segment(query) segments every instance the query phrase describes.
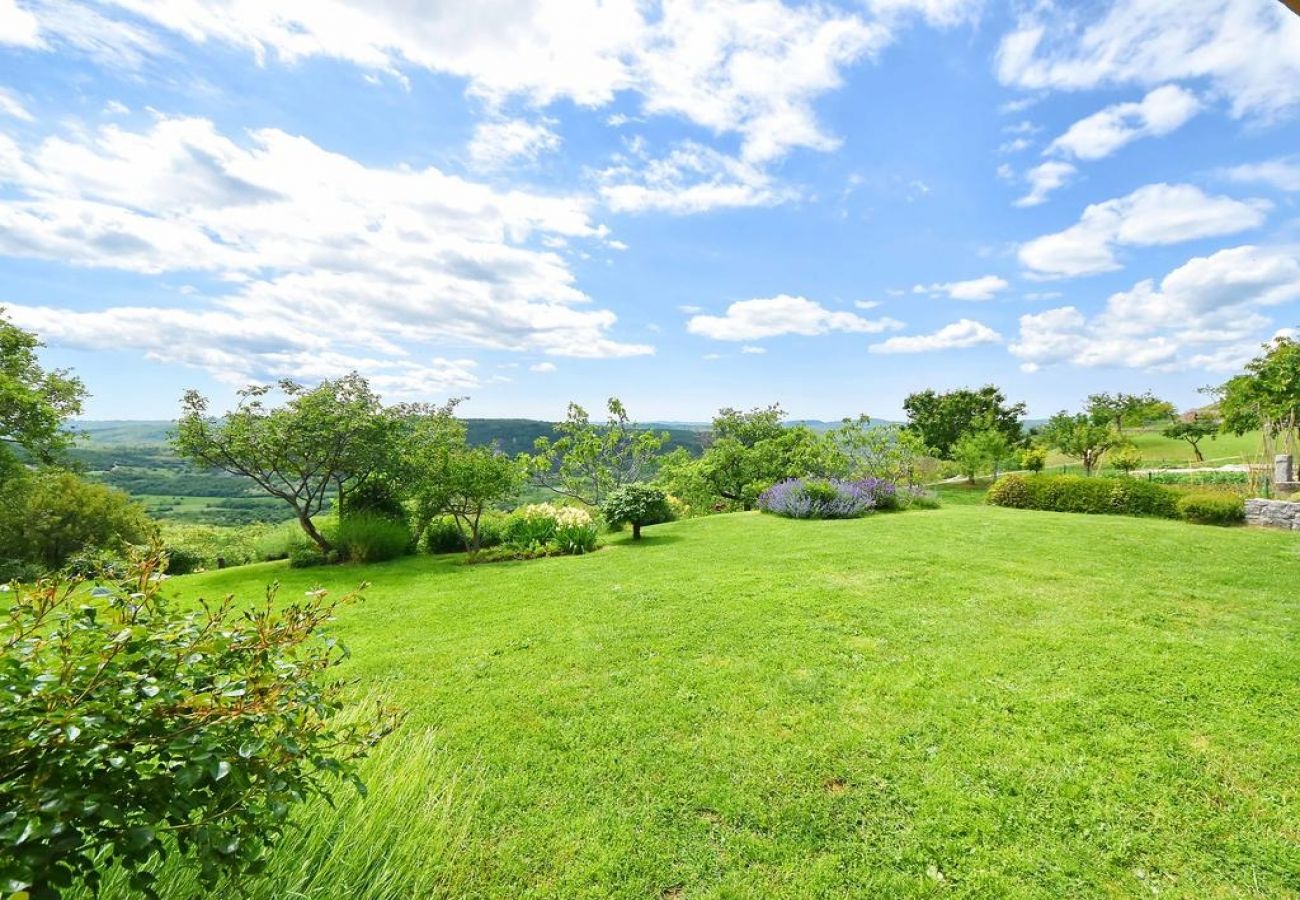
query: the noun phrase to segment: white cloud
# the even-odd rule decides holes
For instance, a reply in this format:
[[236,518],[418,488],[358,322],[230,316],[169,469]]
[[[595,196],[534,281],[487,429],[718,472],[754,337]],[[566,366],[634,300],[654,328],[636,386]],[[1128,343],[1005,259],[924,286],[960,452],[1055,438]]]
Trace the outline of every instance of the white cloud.
[[859,309],[868,310],[876,308],[881,305],[880,301],[868,300],[859,300],[854,302],[854,306]]
[[552,373],[558,370],[555,364],[548,362],[542,362],[530,366],[528,371],[541,374]]
[[30,122],[34,121],[34,117],[26,108],[18,97],[11,91],[0,86],[0,115],[6,115],[23,121]]
[[1272,325],[1260,310],[1300,299],[1300,260],[1289,249],[1263,248],[1246,245],[1191,259],[1158,282],[1147,278],[1129,290],[1111,295],[1102,312],[1090,318],[1071,305],[1021,317],[1019,339],[1009,346],[1012,353],[1034,368],[1061,362],[1085,366],[1115,366],[1139,368],[1232,370],[1238,367]]
[[903,324],[891,318],[869,320],[849,312],[829,310],[812,300],[783,294],[774,297],[733,302],[722,316],[696,315],[687,322],[687,329],[690,333],[723,341],[747,341],[788,334],[819,335],[834,332],[874,333],[901,328]]
[[1230,234],[1257,227],[1262,224],[1271,205],[1263,200],[1240,201],[1224,196],[1209,196],[1194,186],[1159,184],[1145,186],[1124,197],[1088,205],[1078,223],[1060,232],[1043,236],[1023,244],[1019,250],[1019,260],[1033,276],[1045,278],[1078,276],[1116,270],[1121,266],[1115,255],[1115,247],[1165,245],[1200,238]]
[[517,160],[533,161],[543,153],[555,151],[560,145],[560,137],[551,129],[549,121],[533,122],[521,119],[501,119],[480,122],[476,127],[468,148],[471,160],[480,168],[496,168]]
[[1244,0],[1119,0],[1102,6],[1064,8],[1052,3],[1037,4],[1021,17],[1016,29],[1003,38],[997,56],[997,75],[1004,84],[1030,89],[1082,90],[1121,84],[1156,85],[1187,79],[1207,79],[1215,94],[1227,98],[1233,115],[1272,117],[1300,104],[1300,20],[1281,3]]
[[765,347],[752,345],[746,345],[741,348],[741,352],[744,354],[758,355],[759,354],[765,354],[767,351]]
[[774,184],[764,168],[694,142],[684,142],[662,158],[651,159],[639,151],[596,174],[600,184],[599,192],[606,205],[615,212],[633,212],[656,211],[678,214],[697,213],[719,208],[765,206],[779,204],[797,196],[797,192]]
[[22,47],[36,48],[44,46],[40,35],[40,23],[37,17],[17,4],[16,0],[0,0],[0,44],[5,44]]
[[987,275],[975,279],[926,285],[916,285],[912,290],[917,293],[943,294],[954,300],[979,301],[991,299],[998,293],[1008,288],[1009,284],[1005,279],[994,275]]
[[1151,91],[1140,101],[1112,105],[1076,122],[1049,145],[1047,152],[1082,160],[1096,160],[1106,157],[1132,141],[1145,137],[1166,135],[1178,129],[1201,110],[1201,103],[1194,93],[1176,85],[1165,85]]
[[1015,205],[1019,207],[1028,207],[1038,205],[1044,202],[1050,193],[1068,183],[1077,172],[1076,167],[1069,163],[1058,161],[1048,161],[1029,170],[1024,174],[1030,186],[1030,192],[1016,200]]
[[880,343],[869,346],[868,352],[882,354],[916,353],[959,348],[967,348],[983,344],[997,343],[1002,340],[1001,335],[982,323],[968,319],[961,319],[929,334],[892,337]]
[[[292,359],[251,341],[229,343],[230,332],[293,336],[314,352],[364,358],[369,351],[415,359],[415,346],[431,342],[531,351],[563,356],[608,357],[653,353],[652,347],[611,338],[617,317],[580,291],[564,258],[533,243],[546,235],[600,241],[607,231],[590,220],[584,199],[494,189],[429,168],[372,168],[275,129],[254,130],[240,143],[221,134],[205,119],[160,119],[141,132],[110,125],[70,137],[52,137],[32,147],[0,146],[0,253],[95,268],[110,268],[146,274],[206,272],[230,284],[230,291],[187,313],[204,316],[184,332],[196,355],[190,362],[246,375],[279,374]],[[156,346],[149,313],[110,310],[122,346],[163,354]],[[97,313],[64,312],[51,338],[74,334]],[[160,307],[158,318],[182,312]]]
[[1222,174],[1230,180],[1243,183],[1263,183],[1284,191],[1300,191],[1300,157],[1289,157],[1231,167],[1223,170]]
[[999,146],[998,152],[1005,154],[1013,154],[1021,152],[1031,147],[1033,142],[1028,139],[1021,137],[1005,142]]

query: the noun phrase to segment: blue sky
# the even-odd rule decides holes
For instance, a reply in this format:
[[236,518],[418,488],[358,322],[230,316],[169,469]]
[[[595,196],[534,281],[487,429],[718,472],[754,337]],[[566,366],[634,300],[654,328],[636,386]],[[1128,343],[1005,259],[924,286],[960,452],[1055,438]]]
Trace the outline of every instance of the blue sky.
[[570,398],[595,407],[613,393],[640,419],[703,420],[719,407],[781,403],[795,418],[896,417],[909,391],[996,382],[1037,416],[1077,405],[1094,390],[1153,390],[1185,407],[1199,402],[1197,388],[1226,379],[1271,336],[1300,326],[1300,19],[1272,0],[1139,0],[1078,4],[881,0],[817,4],[755,0],[632,2],[497,0],[472,4],[343,0],[0,0],[0,305],[47,341],[46,361],[80,372],[93,394],[86,413],[95,418],[170,418],[187,386],[227,403],[238,385],[286,376],[310,382],[359,369],[392,401],[467,396],[466,415],[559,417]]

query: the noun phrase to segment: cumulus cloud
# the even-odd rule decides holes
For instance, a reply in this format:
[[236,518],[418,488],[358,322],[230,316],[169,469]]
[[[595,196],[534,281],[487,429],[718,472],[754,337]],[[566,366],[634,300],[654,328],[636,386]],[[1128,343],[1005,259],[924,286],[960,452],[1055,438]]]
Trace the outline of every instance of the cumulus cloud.
[[1200,111],[1201,103],[1194,93],[1176,85],[1165,85],[1151,91],[1140,101],[1112,105],[1076,122],[1049,145],[1047,152],[1082,160],[1096,160],[1108,156],[1129,143],[1144,137],[1163,136],[1178,129]]
[[746,345],[741,348],[741,352],[744,354],[749,354],[754,355],[765,354],[767,351],[765,347],[752,345]]
[[1045,202],[1049,194],[1068,183],[1077,172],[1077,168],[1070,163],[1058,161],[1048,161],[1028,170],[1025,177],[1030,187],[1029,192],[1015,201],[1015,205],[1019,207],[1035,206]]
[[1019,337],[1008,349],[1032,370],[1048,364],[1067,363],[1083,366],[1114,366],[1163,369],[1194,368],[1233,369],[1250,356],[1260,337],[1272,327],[1262,309],[1300,299],[1300,261],[1291,250],[1246,245],[1191,259],[1159,280],[1145,279],[1129,290],[1112,294],[1101,312],[1091,318],[1072,305],[1020,317]]
[[555,151],[560,145],[560,137],[550,127],[550,121],[532,122],[522,119],[500,119],[481,122],[476,126],[468,148],[470,157],[474,164],[481,168],[494,168],[519,160],[531,161],[544,153]]
[[1233,116],[1274,117],[1300,104],[1300,19],[1279,2],[1257,3],[1234,0],[1118,0],[1106,5],[1066,10],[1053,3],[1036,4],[1023,14],[1015,29],[1002,39],[997,56],[997,75],[1004,84],[1026,89],[1080,90],[1127,84],[1156,85],[1187,79],[1207,79],[1214,93],[1226,98]]
[[903,327],[903,323],[890,318],[870,320],[849,312],[829,310],[814,301],[801,297],[782,294],[771,298],[760,298],[731,303],[723,316],[695,315],[687,322],[687,330],[693,334],[724,341],[747,341],[789,334],[812,336],[835,332],[876,333]]
[[[116,346],[140,348],[159,357],[182,351],[155,346],[154,321],[172,319],[201,356],[183,360],[221,373],[293,375],[284,365],[306,365],[234,334],[266,334],[308,351],[367,359],[366,350],[415,360],[412,346],[427,342],[535,351],[564,356],[611,357],[654,352],[648,345],[618,342],[611,335],[617,317],[591,304],[563,258],[539,245],[543,237],[602,241],[607,231],[592,222],[582,198],[497,190],[435,169],[372,168],[273,128],[230,139],[204,119],[161,118],[140,132],[109,125],[97,131],[49,138],[31,147],[0,146],[0,253],[93,268],[110,268],[145,274],[205,272],[229,284],[228,294],[186,299],[200,319],[175,319],[180,310],[71,312],[43,319],[50,340],[75,340],[79,330],[113,327]],[[403,384],[424,377],[423,370],[410,370]]]
[[1116,246],[1141,246],[1166,245],[1199,238],[1230,234],[1261,226],[1271,205],[1265,200],[1238,200],[1224,196],[1210,196],[1191,184],[1172,185],[1160,183],[1145,186],[1124,197],[1088,205],[1078,223],[1062,231],[1037,238],[1022,245],[1017,255],[1032,277],[1048,278],[1069,277],[1112,271],[1121,268],[1115,253]]
[[1007,289],[1010,284],[1004,279],[995,275],[987,275],[978,278],[961,281],[923,285],[918,284],[913,289],[913,293],[925,293],[945,295],[951,299],[970,301],[980,301],[992,299],[996,294]]
[[549,362],[542,362],[530,366],[528,370],[535,373],[544,374],[556,372],[558,367],[553,363]]
[[940,350],[975,347],[982,344],[999,343],[1002,339],[1000,334],[982,323],[965,318],[945,326],[930,334],[897,336],[869,346],[869,352],[880,354],[918,353]]
[[1232,181],[1243,183],[1258,183],[1265,184],[1284,191],[1300,191],[1300,157],[1293,156],[1235,166],[1222,170],[1222,175]]

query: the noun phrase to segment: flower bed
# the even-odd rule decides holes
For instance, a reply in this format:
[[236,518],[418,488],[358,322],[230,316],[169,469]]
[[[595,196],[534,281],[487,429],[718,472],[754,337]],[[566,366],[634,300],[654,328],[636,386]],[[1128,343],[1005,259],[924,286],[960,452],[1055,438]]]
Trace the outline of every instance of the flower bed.
[[772,486],[758,498],[759,510],[788,518],[811,519],[840,519],[860,517],[876,509],[898,508],[899,502],[898,490],[894,484],[878,479],[866,479],[858,481],[843,481],[835,479],[789,479]]

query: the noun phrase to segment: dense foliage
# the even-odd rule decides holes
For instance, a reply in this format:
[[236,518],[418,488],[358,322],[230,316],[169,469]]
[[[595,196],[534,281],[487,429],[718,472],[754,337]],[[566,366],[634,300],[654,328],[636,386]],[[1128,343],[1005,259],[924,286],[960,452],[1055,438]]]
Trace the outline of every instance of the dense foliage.
[[610,494],[600,508],[601,515],[612,528],[626,524],[631,525],[633,540],[640,540],[642,527],[670,521],[673,517],[666,492],[656,487],[643,484],[630,484],[620,488]]
[[1142,479],[1128,478],[1096,478],[1068,475],[1039,475],[1026,476],[1011,474],[1000,477],[987,492],[987,502],[995,506],[1077,513],[1168,517],[1178,518],[1178,493],[1171,489]]
[[536,445],[537,454],[531,461],[534,479],[555,493],[590,506],[599,506],[610,492],[624,485],[641,481],[650,474],[655,457],[668,440],[668,433],[647,431],[631,421],[624,405],[615,397],[607,401],[608,419],[604,425],[593,424],[586,410],[574,402],[570,404],[565,420],[555,426],[557,438],[538,438]]
[[1095,423],[1112,427],[1116,432],[1122,434],[1125,426],[1138,426],[1169,419],[1177,413],[1172,403],[1161,400],[1149,391],[1142,394],[1132,394],[1121,392],[1092,394],[1087,399],[1087,412]]
[[954,447],[963,434],[973,431],[993,430],[1002,433],[1010,445],[1015,446],[1023,442],[1024,403],[1009,404],[1003,392],[994,385],[986,385],[978,389],[961,389],[940,393],[931,389],[911,394],[905,398],[903,406],[908,418],[908,429],[920,437],[921,443],[943,458],[951,460]]
[[582,508],[545,503],[524,506],[512,512],[506,520],[502,534],[501,543],[505,555],[514,558],[556,555],[578,555],[594,551],[599,543],[597,523],[590,513]]
[[341,705],[339,683],[325,679],[347,652],[319,633],[341,603],[353,602],[355,594],[331,601],[320,591],[288,604],[277,603],[273,588],[262,606],[244,610],[229,597],[219,603],[175,604],[163,597],[160,554],[140,559],[123,583],[94,587],[76,580],[17,584],[7,594],[0,685],[0,877],[6,891],[26,890],[34,898],[52,897],[77,880],[94,886],[110,866],[126,868],[136,891],[155,897],[148,864],[163,853],[176,852],[193,860],[205,885],[212,886],[220,875],[259,872],[288,825],[291,809],[308,796],[326,794],[339,779],[355,780],[354,762],[395,723],[390,712],[363,728],[334,724]]
[[102,550],[121,554],[131,545],[146,542],[153,532],[153,526],[139,505],[117,490],[89,482],[69,472],[50,469],[38,472],[16,475],[0,482],[0,570],[6,560],[33,565],[47,571],[61,567],[74,555]]
[[80,380],[61,370],[45,370],[40,365],[35,352],[42,346],[36,336],[12,324],[4,315],[4,309],[0,306],[0,480],[16,466],[13,448],[19,448],[39,462],[49,463],[71,443],[71,436],[63,426],[67,419],[81,412],[85,389]]
[[1243,374],[1231,379],[1215,391],[1223,429],[1238,435],[1257,429],[1262,429],[1268,442],[1265,453],[1271,453],[1274,444],[1279,444],[1294,453],[1300,440],[1300,341],[1287,337],[1278,337],[1264,347],[1264,353],[1247,363]]
[[1239,524],[1245,520],[1245,507],[1243,498],[1236,494],[1221,492],[1198,492],[1179,497],[1178,504],[1179,513],[1187,520],[1202,524],[1225,525]]
[[1080,460],[1087,475],[1091,475],[1099,465],[1103,456],[1112,449],[1121,445],[1123,440],[1119,434],[1110,424],[1097,422],[1085,413],[1072,414],[1062,411],[1053,416],[1040,430],[1039,437],[1044,443],[1065,455]]

